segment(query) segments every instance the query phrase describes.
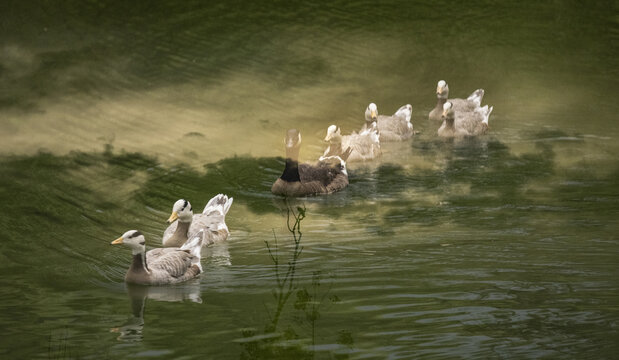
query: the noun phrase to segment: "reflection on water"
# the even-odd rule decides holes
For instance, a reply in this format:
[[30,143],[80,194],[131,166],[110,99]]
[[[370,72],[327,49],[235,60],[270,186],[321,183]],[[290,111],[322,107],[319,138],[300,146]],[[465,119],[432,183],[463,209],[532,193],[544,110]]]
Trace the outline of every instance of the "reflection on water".
[[[230,255],[228,242],[223,242],[225,243],[218,244],[202,249],[203,253],[203,258],[208,258],[212,266],[219,267],[224,266],[228,266],[232,265],[231,260],[231,255]],[[234,238],[228,240],[230,241],[234,241]]]
[[[270,320],[264,327],[264,333],[259,333],[253,329],[246,329],[242,331],[243,339],[239,341],[245,351],[239,357],[243,359],[261,359],[288,358],[292,357],[306,359],[314,358],[315,354],[317,323],[320,317],[320,310],[326,302],[335,303],[340,301],[338,297],[331,293],[332,282],[325,291],[320,291],[322,276],[321,271],[314,271],[311,278],[311,286],[299,288],[296,280],[298,263],[304,248],[301,243],[303,235],[301,224],[306,216],[306,209],[305,205],[294,199],[277,200],[286,206],[286,227],[291,236],[289,246],[279,243],[277,235],[273,232],[273,242],[265,241],[266,248],[273,265],[275,284],[272,294],[275,304],[271,310],[268,305],[266,310]],[[292,307],[300,313],[292,316],[294,320],[282,331],[280,321],[285,310],[292,310],[287,304],[293,295],[297,295]],[[351,346],[353,342],[352,337],[348,332],[342,331],[339,338],[347,346]],[[304,339],[308,336],[303,336],[302,331],[309,331],[309,342]],[[286,258],[283,249],[288,249]],[[340,350],[337,356],[343,356]]]
[[181,284],[170,286],[146,286],[131,284],[126,284],[127,293],[130,299],[132,314],[130,318],[121,326],[110,329],[111,332],[119,334],[117,340],[128,342],[142,341],[143,337],[143,329],[145,325],[145,310],[147,300],[155,301],[176,302],[181,302],[187,300],[196,303],[202,303],[199,280],[192,280]]
[[291,258],[287,263],[288,267],[280,274],[280,259],[279,248],[276,236],[274,232],[274,247],[272,248],[267,240],[265,243],[270,257],[274,264],[275,275],[277,286],[274,292],[274,296],[276,300],[276,309],[272,317],[272,321],[271,325],[266,327],[266,332],[274,332],[277,328],[282,310],[284,306],[293,292],[294,287],[295,273],[298,260],[301,255],[303,248],[301,245],[302,236],[301,227],[301,222],[305,217],[306,207],[297,207],[296,211],[287,203],[286,224],[289,232],[291,233],[294,246]]
[[[0,102],[3,152],[32,155],[42,148],[61,155],[73,150],[93,151],[110,142],[119,149],[156,155],[165,164],[184,162],[196,166],[235,154],[250,154],[255,157],[274,156],[273,149],[279,149],[281,128],[299,128],[303,133],[319,135],[333,121],[344,129],[358,129],[363,121],[363,111],[371,100],[383,108],[397,108],[401,103],[413,104],[413,124],[424,133],[436,133],[427,123],[426,115],[436,102],[434,90],[438,79],[448,79],[455,97],[462,97],[471,89],[485,87],[487,101],[495,106],[490,131],[515,139],[519,131],[547,126],[605,136],[603,124],[613,119],[612,104],[599,104],[599,89],[611,88],[616,76],[612,28],[617,22],[609,17],[604,1],[585,7],[576,3],[554,4],[483,4],[475,9],[439,2],[428,4],[388,2],[379,7],[367,2],[337,2],[315,5],[284,6],[261,2],[237,6],[212,5],[199,10],[193,5],[170,2],[159,7],[145,9],[137,5],[117,6],[69,1],[60,6],[19,4],[5,21],[0,59]],[[307,159],[316,159],[320,152],[318,141],[304,151]],[[530,19],[524,27],[520,18]]]
[[[0,5],[0,223],[0,296],[0,358],[91,357],[238,358],[241,354],[295,351],[299,357],[404,358],[612,358],[618,352],[617,331],[619,169],[616,118],[619,108],[612,95],[618,79],[615,3],[604,2],[495,2],[345,1],[286,3],[276,1],[120,3],[70,0],[63,2],[8,1]],[[120,343],[108,331],[127,321],[126,298],[122,280],[130,259],[109,251],[109,237],[128,228],[142,228],[148,239],[160,239],[171,203],[181,197],[203,203],[219,192],[236,198],[227,220],[232,233],[228,244],[207,249],[198,291],[202,305],[148,300],[144,317],[135,312],[127,329],[146,320],[141,341]],[[414,128],[420,131],[411,141],[384,145],[381,160],[348,166],[350,183],[345,191],[327,197],[309,198],[291,209],[304,208],[302,255],[296,260],[295,285],[272,331],[278,301],[272,293],[278,283],[264,241],[274,246],[273,227],[280,241],[280,271],[292,260],[294,245],[279,213],[288,211],[268,190],[282,170],[281,132],[296,127],[305,135],[301,161],[315,161],[324,149],[324,130],[335,123],[346,133],[360,127],[369,101],[386,110],[412,103]],[[465,97],[473,88],[485,88],[484,102],[494,106],[487,138],[453,142],[436,139],[437,126],[426,118],[436,103],[436,82],[447,79],[452,97]],[[238,336],[249,327],[249,337]],[[185,343],[170,341],[171,334]]]
[[[491,138],[459,143],[424,138],[393,148],[393,153],[413,152],[420,155],[410,163],[383,162],[351,170],[351,185],[345,192],[324,198],[308,198],[304,202],[288,203],[269,194],[270,182],[280,174],[281,158],[230,157],[204,166],[204,172],[181,164],[171,170],[161,165],[156,158],[107,149],[103,152],[4,157],[0,180],[10,207],[2,207],[0,220],[10,241],[1,242],[2,269],[11,285],[2,286],[5,294],[60,297],[60,305],[45,307],[30,301],[6,301],[4,305],[27,317],[41,313],[54,330],[53,353],[81,353],[73,331],[100,334],[92,320],[80,320],[77,314],[95,312],[105,323],[110,311],[106,304],[122,281],[128,259],[108,252],[108,235],[139,223],[153,239],[162,236],[170,203],[181,194],[206,202],[215,191],[227,191],[239,201],[229,217],[232,235],[227,244],[205,249],[213,254],[204,258],[205,273],[198,284],[177,296],[168,291],[132,297],[133,311],[129,320],[122,311],[105,328],[118,330],[120,338],[168,353],[179,350],[153,345],[164,325],[148,323],[149,313],[140,312],[147,299],[210,298],[197,311],[219,331],[209,335],[215,344],[236,339],[245,354],[272,355],[283,348],[305,356],[327,352],[343,356],[357,351],[385,356],[384,343],[412,340],[431,346],[428,353],[445,355],[460,351],[470,339],[457,332],[434,342],[419,333],[447,326],[460,327],[479,335],[480,355],[493,343],[484,339],[489,329],[506,339],[519,335],[519,341],[501,340],[506,349],[531,340],[518,334],[535,329],[539,337],[551,328],[542,345],[520,354],[538,353],[564,336],[572,340],[579,333],[561,325],[541,326],[537,323],[559,318],[589,328],[597,342],[604,343],[604,336],[593,329],[600,326],[611,333],[616,320],[601,304],[612,303],[615,296],[613,256],[616,243],[609,235],[616,226],[618,168],[598,166],[605,160],[562,160],[562,156],[596,146],[587,138],[559,131],[544,131],[530,135],[531,143],[522,148]],[[201,325],[185,322],[194,316],[188,308],[156,305],[153,316],[169,318],[167,326],[192,339]],[[264,240],[274,250],[273,226],[281,223],[280,212],[284,211],[288,241],[278,235],[277,267],[260,265],[269,259]],[[66,314],[88,324],[62,335]],[[264,319],[246,320],[259,304],[268,304]],[[373,326],[379,321],[386,329],[371,333],[360,329]],[[209,348],[209,355],[237,353]],[[143,325],[154,331],[148,338],[141,336]],[[15,219],[14,213],[28,214],[29,222]],[[405,345],[387,351],[404,354]],[[283,282],[292,263],[294,276]],[[6,313],[1,321],[16,325]],[[490,306],[479,308],[480,298]],[[410,321],[425,325],[411,328]],[[31,320],[21,320],[19,329]]]

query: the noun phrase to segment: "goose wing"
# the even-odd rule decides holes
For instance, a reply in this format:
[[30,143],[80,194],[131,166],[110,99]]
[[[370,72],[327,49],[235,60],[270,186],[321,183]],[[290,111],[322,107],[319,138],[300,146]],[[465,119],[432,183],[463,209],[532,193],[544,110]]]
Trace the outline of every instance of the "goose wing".
[[476,135],[476,130],[482,121],[484,117],[478,112],[467,112],[465,113],[456,113],[456,116],[454,125],[457,130],[464,131],[469,135]]
[[485,93],[483,89],[477,89],[466,99],[456,98],[447,100],[452,103],[453,109],[457,112],[455,113],[462,112],[474,112],[480,108],[483,97]]
[[194,257],[188,250],[182,250],[178,248],[159,248],[147,252],[147,261],[148,267],[155,277],[159,277],[166,276],[174,278],[179,278],[186,274],[188,269],[192,266],[192,261]]
[[408,121],[402,116],[393,115],[391,116],[379,115],[377,123],[379,132],[382,140],[384,138],[392,140],[393,137],[399,137],[406,138],[410,132],[412,135],[412,130],[410,129]]
[[357,155],[361,160],[373,158],[376,154],[376,150],[380,148],[378,138],[374,139],[372,137],[372,133],[367,132],[363,134],[353,134],[343,137],[342,144],[342,149],[350,147],[354,150],[351,156]]
[[320,162],[316,165],[305,164],[305,163],[299,165],[299,171],[301,182],[308,183],[314,181],[318,182],[325,186],[329,185],[338,175],[342,173],[340,164],[333,165],[326,161],[322,161],[324,162]]
[[173,235],[176,230],[177,224],[178,224],[178,220],[176,220],[170,224],[164,232],[162,240],[162,244],[163,242],[165,244],[169,238]]

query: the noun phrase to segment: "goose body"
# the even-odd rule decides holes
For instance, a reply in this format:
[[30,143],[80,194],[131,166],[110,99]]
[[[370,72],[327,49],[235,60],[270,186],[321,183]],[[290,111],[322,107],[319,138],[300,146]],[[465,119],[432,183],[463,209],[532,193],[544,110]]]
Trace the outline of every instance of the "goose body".
[[348,184],[348,176],[345,162],[353,149],[349,148],[340,156],[328,156],[314,165],[302,163],[300,165],[298,161],[298,156],[301,140],[299,130],[293,129],[287,132],[286,141],[286,159],[285,168],[282,174],[273,184],[271,190],[273,194],[291,197],[297,197],[321,194],[328,194],[344,189]]
[[349,135],[341,135],[340,128],[334,125],[329,126],[325,140],[330,144],[319,160],[323,160],[331,156],[342,156],[345,150],[350,147],[352,150],[346,162],[373,160],[381,155],[380,142],[376,122],[372,122],[372,126],[359,133],[354,132]]
[[191,204],[183,198],[174,203],[172,214],[168,220],[171,224],[164,232],[162,241],[163,247],[180,247],[192,236],[202,230],[204,237],[203,246],[207,246],[216,243],[224,241],[229,237],[229,230],[225,222],[225,217],[234,199],[222,194],[218,194],[209,200],[202,213],[198,214],[193,214]]
[[412,106],[409,104],[403,106],[390,116],[382,115],[378,115],[377,107],[375,103],[370,103],[365,112],[365,117],[366,123],[362,130],[364,131],[370,128],[372,122],[376,122],[379,135],[380,142],[384,142],[401,141],[409,139],[413,134],[413,125],[410,120],[412,115]]
[[448,85],[444,80],[440,80],[437,85],[436,94],[437,92],[437,103],[434,109],[429,114],[429,120],[442,121],[443,105],[448,101],[452,103],[452,107],[456,113],[460,113],[473,112],[479,108],[485,92],[483,89],[477,89],[466,99],[455,98],[453,99],[448,99],[449,89]]
[[467,112],[459,113],[453,109],[451,102],[445,102],[444,109],[442,116],[444,120],[438,131],[439,136],[448,138],[453,137],[458,138],[478,136],[487,133],[489,126],[489,116],[494,108],[486,106],[480,107],[471,112]]
[[112,242],[113,245],[122,244],[132,249],[133,259],[131,265],[126,274],[125,279],[127,283],[146,285],[157,285],[172,284],[186,281],[195,277],[203,271],[200,263],[202,242],[203,237],[201,233],[197,234],[192,240],[180,248],[159,248],[148,251],[145,250],[145,238],[139,231],[131,230],[126,232],[120,237]]

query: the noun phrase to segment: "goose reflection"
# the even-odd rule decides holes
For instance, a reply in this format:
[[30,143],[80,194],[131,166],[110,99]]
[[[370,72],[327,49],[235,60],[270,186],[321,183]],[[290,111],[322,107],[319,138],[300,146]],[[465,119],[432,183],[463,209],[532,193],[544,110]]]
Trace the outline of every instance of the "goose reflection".
[[145,323],[144,318],[146,300],[149,299],[157,301],[174,302],[182,302],[187,300],[196,303],[203,303],[200,294],[200,284],[198,278],[181,284],[170,286],[148,286],[132,284],[126,284],[126,288],[130,301],[132,313],[131,317],[122,325],[111,329],[110,331],[118,334],[117,340],[127,342],[137,342],[142,340],[143,336],[142,334]]

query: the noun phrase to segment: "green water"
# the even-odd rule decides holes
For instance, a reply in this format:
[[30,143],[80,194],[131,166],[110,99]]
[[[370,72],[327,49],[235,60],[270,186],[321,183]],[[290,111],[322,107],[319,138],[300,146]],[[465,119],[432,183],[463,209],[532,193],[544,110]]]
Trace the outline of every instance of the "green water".
[[[128,358],[229,359],[364,359],[368,358],[477,359],[611,359],[619,352],[619,176],[616,90],[619,83],[619,20],[616,2],[549,1],[530,4],[519,2],[341,2],[309,3],[248,1],[155,3],[76,1],[59,2],[7,1],[0,4],[0,325],[0,359]],[[345,134],[361,127],[367,103],[376,102],[380,112],[389,114],[407,102],[413,105],[412,123],[420,133],[408,142],[384,145],[382,160],[349,166],[350,186],[341,193],[286,202],[270,194],[270,186],[283,170],[283,130],[296,126],[303,134],[302,160],[312,161],[322,153],[327,126],[337,123]],[[126,287],[122,280],[131,260],[129,251],[108,244],[128,229],[140,229],[151,246],[158,246],[174,201],[185,197],[199,210],[217,192],[235,197],[226,221],[232,233],[228,243],[204,250],[202,277],[177,287]],[[453,142],[438,139],[427,114],[436,104],[435,87],[440,78],[448,81],[452,97],[463,97],[481,86],[486,92],[483,103],[494,106],[488,135],[477,140]],[[299,216],[300,232],[287,226]]]

